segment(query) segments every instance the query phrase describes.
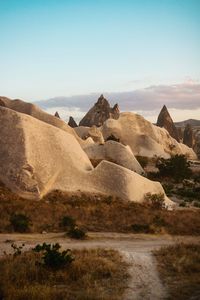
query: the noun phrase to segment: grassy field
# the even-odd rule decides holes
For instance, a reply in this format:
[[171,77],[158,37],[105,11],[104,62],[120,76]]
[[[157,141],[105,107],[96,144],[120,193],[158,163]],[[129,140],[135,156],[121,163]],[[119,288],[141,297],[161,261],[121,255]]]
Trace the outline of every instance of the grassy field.
[[127,270],[128,265],[122,259],[119,253],[113,250],[94,249],[92,250],[74,250],[75,259],[70,265],[56,271],[35,263],[41,259],[41,254],[30,252],[25,252],[15,257],[11,256],[5,256],[0,261],[0,299],[13,300],[56,300],[54,299],[65,300],[121,300],[126,287],[129,276]]
[[171,300],[178,299],[176,300],[200,299],[200,245],[190,244],[177,244],[179,245],[165,247],[159,250],[154,253],[158,263],[158,269],[163,282],[166,286],[169,291],[169,295],[168,299]]
[[132,202],[125,202],[120,199],[101,195],[85,195],[80,193],[76,195],[72,195],[58,191],[55,191],[47,195],[41,201],[34,201],[23,199],[14,194],[2,185],[0,187],[0,232],[10,232],[14,231],[10,221],[11,216],[16,213],[21,213],[26,215],[32,221],[28,232],[40,232],[45,231],[50,232],[55,231],[64,231],[59,225],[63,216],[69,216],[74,218],[78,225],[89,231],[133,232],[158,233],[165,233],[181,235],[200,235],[200,209],[196,208],[169,211],[156,209],[143,205]]

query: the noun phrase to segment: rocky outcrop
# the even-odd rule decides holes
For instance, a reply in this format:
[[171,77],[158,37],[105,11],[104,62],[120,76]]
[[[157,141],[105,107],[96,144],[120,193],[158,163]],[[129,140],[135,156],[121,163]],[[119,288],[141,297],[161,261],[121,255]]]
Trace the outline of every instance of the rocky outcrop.
[[129,145],[134,155],[137,156],[156,157],[154,156],[168,158],[172,155],[179,154],[183,154],[192,159],[197,158],[193,150],[185,145],[177,142],[174,138],[171,137],[167,130],[154,125],[150,122],[145,119],[141,116],[134,113],[127,112],[121,113],[118,120],[109,119],[105,121],[101,129],[105,141],[111,134],[117,139],[124,145]]
[[183,137],[183,143],[188,146],[188,147],[193,148],[194,142],[193,132],[192,128],[190,124],[187,124],[184,130]]
[[156,125],[162,128],[165,128],[173,138],[175,138],[179,143],[179,138],[177,128],[176,128],[172,119],[168,111],[166,106],[164,105],[159,115],[157,120],[157,124]]
[[73,128],[77,127],[78,126],[76,122],[75,121],[71,115],[69,118],[68,125]]
[[59,112],[58,114],[57,110],[54,116],[60,119]]
[[100,161],[105,160],[113,162],[126,168],[139,174],[144,175],[145,173],[144,169],[141,166],[135,157],[132,151],[129,146],[122,145],[121,143],[114,141],[110,140],[103,144],[104,145],[99,145],[95,143],[84,146],[83,149],[85,151],[89,158],[92,163],[94,162],[95,165],[99,163]]
[[87,138],[92,138],[93,141],[98,144],[102,144],[104,143],[104,139],[101,131],[98,127],[94,126],[90,127],[78,126],[80,127],[76,127],[75,130],[78,136],[84,140],[89,139]]
[[198,159],[200,159],[200,130],[197,130],[195,134],[195,135],[194,150],[197,155]]
[[23,113],[31,116],[37,119],[53,126],[61,129],[75,136],[77,140],[81,143],[82,142],[77,135],[73,129],[69,126],[62,120],[52,115],[47,113],[34,104],[23,101],[18,99],[12,100],[8,98],[4,97],[0,97],[0,106],[3,106],[11,109],[17,112]]
[[50,125],[31,116],[4,107],[0,107],[0,167],[0,180],[14,192],[27,199],[41,199],[42,196],[53,190],[58,190],[70,192],[75,192],[79,191],[89,193],[99,193],[109,195],[117,196],[122,199],[131,201],[142,202],[146,193],[150,192],[154,194],[163,193],[165,196],[165,202],[167,206],[173,204],[166,196],[160,183],[148,180],[138,174],[123,167],[107,161],[103,161],[94,169],[89,159],[73,135],[55,126]]
[[83,126],[90,127],[94,125],[98,127],[102,125],[108,118],[118,119],[120,111],[119,110],[118,104],[115,104],[113,108],[111,107],[110,106],[109,102],[105,99],[103,95],[101,95],[98,100],[95,104],[88,112],[81,121],[80,120],[79,126]]

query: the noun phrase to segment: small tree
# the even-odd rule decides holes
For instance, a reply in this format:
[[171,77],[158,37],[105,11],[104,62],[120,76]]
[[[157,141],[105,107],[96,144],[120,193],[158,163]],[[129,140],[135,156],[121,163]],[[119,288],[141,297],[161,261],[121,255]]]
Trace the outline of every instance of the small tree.
[[64,216],[63,216],[60,223],[60,227],[67,229],[72,228],[76,225],[75,219],[73,217],[66,215]]
[[31,249],[36,252],[41,252],[43,253],[42,260],[42,264],[40,265],[44,265],[46,267],[57,270],[62,268],[71,264],[74,259],[75,259],[70,249],[65,250],[61,252],[59,250],[61,247],[58,243],[54,244],[49,244],[43,243],[42,245],[38,244],[35,248]]
[[172,177],[176,180],[174,181],[180,181],[191,176],[192,172],[190,168],[190,164],[187,160],[187,158],[183,155],[174,155],[176,156],[172,156],[170,159],[166,159],[162,158],[157,161],[156,166],[159,170],[159,174],[164,177]]
[[14,230],[14,231],[24,233],[22,232],[27,232],[29,229],[30,224],[30,220],[26,215],[22,214],[15,214],[10,217],[10,222]]

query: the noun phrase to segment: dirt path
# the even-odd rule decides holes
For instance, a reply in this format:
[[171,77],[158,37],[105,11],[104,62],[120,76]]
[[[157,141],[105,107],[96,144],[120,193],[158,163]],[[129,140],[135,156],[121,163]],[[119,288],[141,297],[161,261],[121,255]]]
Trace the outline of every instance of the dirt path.
[[167,291],[163,286],[159,278],[156,268],[156,263],[151,251],[157,249],[163,246],[169,245],[175,242],[180,241],[188,242],[193,241],[200,241],[200,238],[186,237],[173,237],[166,235],[159,236],[151,235],[137,235],[131,234],[109,233],[90,233],[87,240],[81,241],[72,240],[65,237],[63,233],[49,233],[47,234],[0,234],[0,255],[3,255],[5,250],[7,253],[12,252],[10,246],[12,242],[19,244],[25,243],[25,249],[31,248],[37,244],[45,242],[49,243],[53,243],[57,242],[61,244],[63,248],[74,248],[78,249],[83,248],[95,248],[99,247],[116,249],[122,253],[126,260],[130,263],[129,272],[131,276],[126,294],[124,296],[123,300],[154,300],[165,299],[167,295]]

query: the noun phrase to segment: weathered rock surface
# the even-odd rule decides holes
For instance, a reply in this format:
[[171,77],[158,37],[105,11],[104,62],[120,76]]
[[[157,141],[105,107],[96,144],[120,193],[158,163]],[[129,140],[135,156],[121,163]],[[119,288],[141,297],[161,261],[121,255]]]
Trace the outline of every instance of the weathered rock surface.
[[101,95],[98,100],[95,104],[88,112],[81,121],[80,120],[79,126],[83,126],[90,127],[94,125],[99,127],[100,126],[108,119],[110,118],[117,119],[119,116],[119,109],[118,104],[115,104],[113,108],[111,108],[109,102],[105,99],[103,95]]
[[145,172],[133,154],[132,151],[129,146],[125,146],[120,143],[113,141],[110,140],[105,143],[106,144],[100,145],[94,143],[86,146],[82,148],[86,153],[91,161],[98,162],[102,161],[103,160],[107,160],[115,163],[135,172],[139,174],[145,174]]
[[157,126],[162,127],[160,128],[165,128],[169,133],[172,137],[178,141],[179,141],[179,138],[177,128],[176,128],[172,119],[168,111],[166,106],[164,105],[158,117],[157,122]]
[[3,106],[11,109],[17,112],[23,113],[31,116],[39,120],[56,127],[61,129],[73,135],[79,140],[79,139],[74,130],[69,126],[62,120],[52,115],[47,113],[42,110],[37,106],[31,103],[28,103],[21,100],[12,100],[8,98],[4,97],[0,97],[0,106]]
[[[104,143],[104,139],[101,130],[97,127],[96,126],[88,127],[80,126],[75,128],[75,131],[79,137],[85,140],[89,138],[93,138],[92,139],[95,143],[102,144]],[[83,145],[84,147],[84,144]]]
[[192,159],[197,158],[193,150],[185,145],[178,142],[170,136],[166,129],[156,126],[146,120],[141,116],[137,114],[127,112],[125,113],[121,113],[118,120],[109,119],[105,122],[101,128],[101,130],[105,141],[109,136],[113,135],[120,140],[120,142],[126,145],[129,145],[134,155],[144,156],[148,157],[152,157],[156,156],[161,157],[168,158],[172,155],[179,154],[183,154]]
[[[4,107],[0,107],[0,180],[13,191],[18,193],[22,197],[33,199],[39,199],[45,194],[56,189],[63,191],[79,191],[91,193],[100,193],[110,195],[116,195],[124,199],[133,201],[142,202],[146,193],[164,193],[162,186],[157,182],[151,181],[134,172],[110,162],[103,161],[94,169],[86,154],[82,149],[80,145],[72,134],[27,115]],[[165,203],[171,205],[171,201],[165,196]]]
[[77,127],[78,126],[76,122],[75,121],[71,115],[69,118],[68,125],[73,128]]
[[194,142],[193,132],[192,128],[190,124],[187,124],[184,130],[183,137],[183,143],[188,146],[188,147],[193,148]]
[[197,132],[196,130],[195,137],[194,150],[197,155],[198,159],[200,159],[200,130],[198,130]]

